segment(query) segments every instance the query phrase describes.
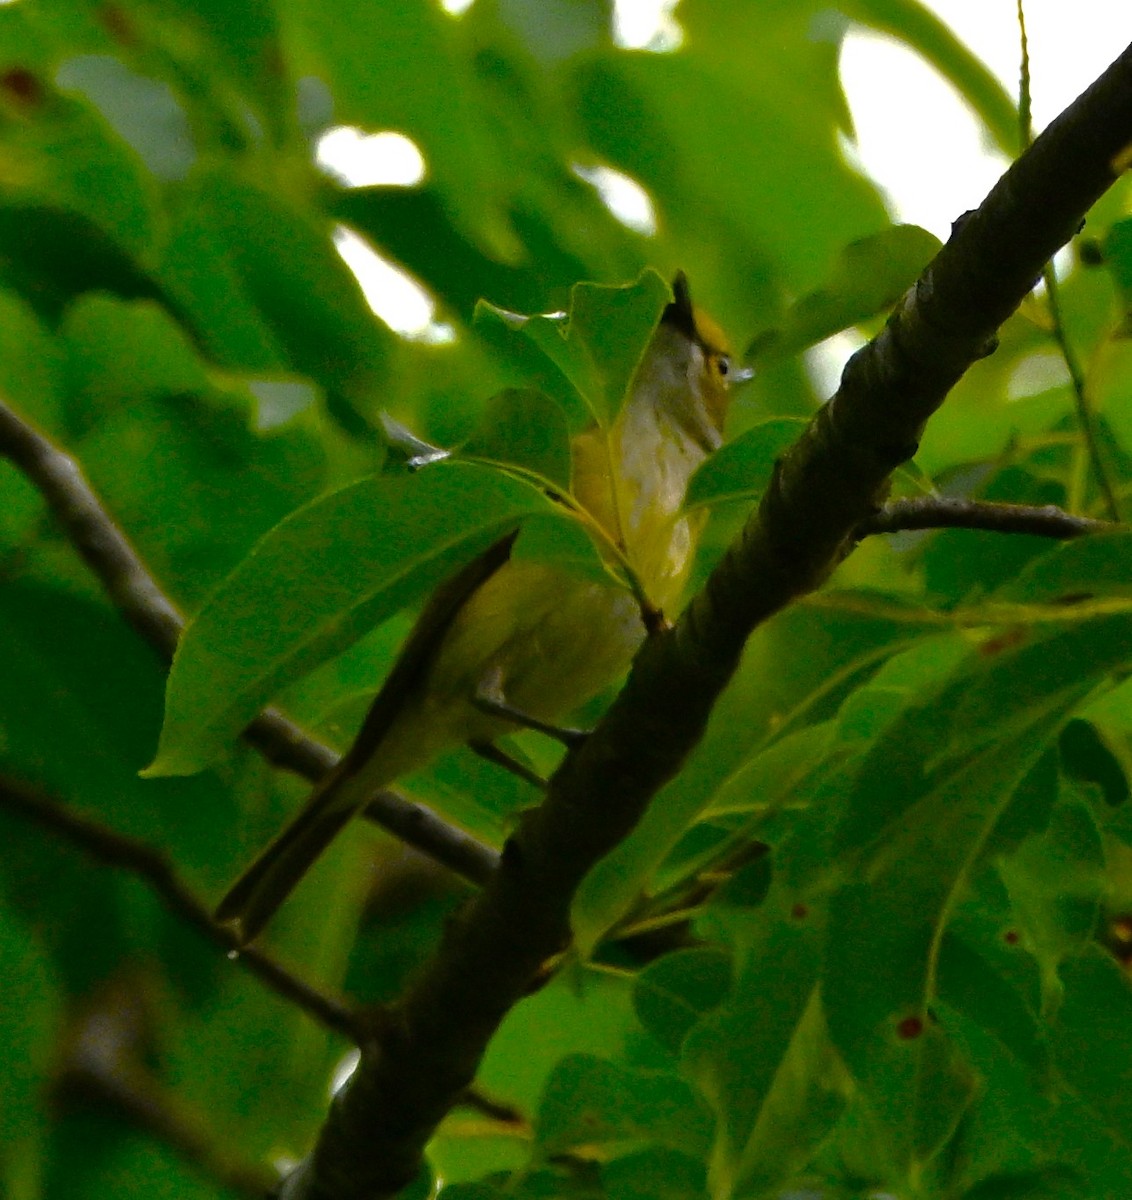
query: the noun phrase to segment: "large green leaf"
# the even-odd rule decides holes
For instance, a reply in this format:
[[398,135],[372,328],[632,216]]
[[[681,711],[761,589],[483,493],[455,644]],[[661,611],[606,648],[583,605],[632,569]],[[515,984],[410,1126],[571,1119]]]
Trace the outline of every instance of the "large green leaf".
[[326,487],[328,441],[309,410],[282,421],[262,420],[267,408],[255,398],[256,381],[210,372],[167,311],[152,303],[91,295],[72,304],[60,329],[69,357],[66,439],[79,453],[98,494],[168,591],[179,600],[193,605],[244,557],[255,540],[292,510]]
[[693,475],[688,486],[685,502],[686,509],[732,501],[757,502],[769,485],[777,459],[801,437],[809,422],[794,418],[775,418],[756,425],[722,447],[702,464]]
[[1063,631],[989,661],[962,669],[934,700],[911,707],[877,740],[850,781],[848,805],[834,851],[851,879],[832,896],[828,958],[822,990],[833,1038],[891,1132],[897,1160],[914,1172],[930,1160],[953,1130],[972,1094],[972,1076],[929,1013],[937,985],[941,939],[952,910],[1010,797],[1070,711],[1124,658],[1131,625],[1119,616]]
[[501,211],[506,177],[487,114],[478,93],[470,59],[461,43],[458,26],[437,5],[400,2],[374,5],[362,0],[352,0],[331,10],[309,0],[284,0],[279,8],[291,57],[300,71],[320,77],[331,89],[338,121],[373,130],[389,128],[401,130],[418,142],[450,209],[459,214],[464,233],[492,249],[506,251],[512,247]]
[[758,909],[720,915],[741,930],[744,965],[727,1000],[695,1025],[684,1041],[684,1069],[709,1100],[718,1120],[711,1160],[712,1191],[718,1195],[759,1194],[787,1181],[807,1160],[815,1145],[827,1134],[842,1105],[829,1063],[828,1043],[815,990],[820,960],[821,922],[819,915],[792,890],[779,888]]
[[1054,1060],[1065,1081],[1087,1107],[1094,1121],[1123,1148],[1125,1156],[1132,1142],[1132,1098],[1126,1085],[1130,1047],[1129,1021],[1132,1017],[1132,990],[1126,973],[1105,953],[1095,947],[1079,957],[1066,962],[1061,970],[1066,994],[1050,1033]]
[[157,757],[148,774],[191,774],[214,760],[272,695],[292,680],[351,644],[367,630],[424,593],[460,562],[471,557],[528,514],[546,509],[538,491],[489,469],[443,463],[410,477],[369,477],[300,508],[261,540],[248,558],[215,591],[184,632],[169,679],[165,719]]
[[836,63],[843,22],[816,3],[762,4],[754,21],[748,4],[699,2],[680,10],[688,35],[683,53],[647,56],[592,53],[578,58],[568,78],[581,131],[593,154],[645,184],[691,272],[701,256],[715,263],[721,282],[750,292],[750,278],[771,268],[794,291],[815,287],[840,247],[886,224],[878,194],[846,165],[836,142],[846,123],[845,104],[837,82]]
[[662,1045],[673,1052],[678,1052],[686,1034],[704,1014],[717,1007],[730,988],[732,980],[731,954],[716,947],[706,946],[665,955],[640,974],[634,989],[634,1008],[642,1023]]
[[180,196],[158,275],[211,355],[228,366],[246,370],[275,371],[291,369],[310,376],[324,388],[330,398],[371,417],[388,368],[395,339],[372,315],[351,273],[333,247],[329,221],[284,191],[272,192],[237,171],[215,169],[197,176]]
[[1012,854],[1000,860],[999,869],[1010,897],[1021,942],[1040,964],[1045,1012],[1052,1014],[1060,1003],[1062,990],[1058,974],[1061,963],[1069,956],[1083,952],[1093,941],[1106,884],[1101,836],[1089,808],[1079,801],[1068,801],[1055,807],[1048,827],[1042,834],[1030,837]]
[[852,242],[842,250],[825,285],[800,299],[787,310],[780,324],[761,333],[747,349],[747,358],[753,363],[796,354],[833,335],[891,309],[940,249],[939,239],[915,225],[895,225],[875,235]]
[[[858,615],[849,608],[835,614],[816,609],[794,611],[757,633],[751,641],[741,669],[716,708],[705,737],[681,773],[660,792],[632,834],[590,872],[574,900],[572,920],[576,944],[587,953],[610,927],[630,910],[689,827],[718,802],[730,811],[768,812],[786,802],[777,778],[766,794],[753,790],[767,780],[757,761],[780,739],[828,714],[851,689],[926,632],[915,613],[909,613],[907,622]],[[791,802],[803,808],[819,791],[823,774],[815,763],[813,772],[801,771]],[[934,659],[949,661],[949,652],[929,638],[930,652],[919,668],[926,672]],[[836,820],[831,806],[816,818],[828,826]],[[841,753],[844,747],[834,746],[829,753]]]
[[567,422],[562,409],[545,395],[532,389],[505,389],[488,401],[480,426],[459,450],[462,457],[516,469],[544,485],[568,492],[571,480],[571,452]]
[[702,1155],[708,1143],[711,1123],[709,1114],[688,1085],[673,1073],[633,1071],[588,1055],[571,1055],[561,1061],[548,1080],[536,1120],[535,1141],[539,1156],[551,1157],[592,1145],[642,1141]]
[[648,269],[635,284],[619,286],[579,283],[572,290],[569,314],[524,316],[503,311],[483,301],[477,309],[477,321],[503,327],[530,340],[569,382],[599,424],[609,426],[618,413],[660,317],[672,293],[657,273]]

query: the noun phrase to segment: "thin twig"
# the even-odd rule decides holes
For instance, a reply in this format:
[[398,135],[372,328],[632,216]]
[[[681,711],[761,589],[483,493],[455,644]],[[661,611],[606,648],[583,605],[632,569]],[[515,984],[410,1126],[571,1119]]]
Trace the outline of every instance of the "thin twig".
[[1027,34],[1024,9],[1024,0],[1017,0],[1017,17],[1020,39],[1020,65],[1018,113],[1019,123],[1019,140],[1018,153],[1024,153],[1033,140],[1032,126],[1031,77],[1028,38]]
[[[1064,360],[1070,379],[1078,423],[1088,456],[1110,519],[1115,522],[1120,522],[1120,507],[1101,452],[1099,430],[1087,396],[1087,381],[1079,360],[1069,341],[1062,314],[1057,276],[1052,259],[1043,266],[1042,277],[1045,284],[1052,335]],[[1023,0],[1017,0],[1017,15],[1020,40],[1019,113],[1020,151],[1024,152],[1033,142],[1030,59]]]
[[1117,522],[1121,520],[1119,503],[1102,454],[1099,427],[1087,394],[1087,382],[1078,358],[1068,339],[1061,310],[1059,286],[1052,260],[1043,270],[1052,334],[1064,361],[1069,375],[1077,418],[1088,456],[1110,520]]
[[[139,556],[107,512],[76,461],[32,425],[0,401],[0,454],[12,461],[39,491],[59,524],[124,618],[167,662],[172,660],[185,620],[146,569]],[[474,884],[482,886],[498,864],[498,852],[427,809],[388,789],[375,793],[365,814],[384,829]],[[245,730],[245,739],[271,763],[317,783],[339,760],[334,751],[315,740],[277,710],[267,709]]]
[[1034,506],[1006,504],[942,497],[920,497],[890,502],[865,520],[859,528],[860,536],[939,528],[960,528],[1010,534],[1021,534],[1054,539],[1068,539],[1121,528],[1118,524],[1070,514],[1054,505]]
[[277,1173],[264,1165],[246,1161],[224,1144],[224,1138],[200,1111],[186,1103],[154,1074],[145,1058],[139,1035],[136,997],[129,994],[102,995],[100,1004],[82,1015],[71,1035],[69,1049],[61,1066],[54,1093],[57,1102],[94,1106],[103,1112],[109,1107],[130,1123],[173,1149],[195,1172],[221,1185],[226,1190],[253,1200],[264,1197],[277,1182]]
[[238,952],[238,962],[262,983],[325,1026],[355,1041],[361,1036],[356,1018],[344,1004],[319,992],[261,950],[254,947],[241,948],[229,930],[213,921],[209,910],[180,879],[165,855],[149,844],[121,834],[75,812],[23,783],[0,777],[0,806],[31,820],[82,849],[97,860],[126,871],[142,880],[169,910],[226,953]]

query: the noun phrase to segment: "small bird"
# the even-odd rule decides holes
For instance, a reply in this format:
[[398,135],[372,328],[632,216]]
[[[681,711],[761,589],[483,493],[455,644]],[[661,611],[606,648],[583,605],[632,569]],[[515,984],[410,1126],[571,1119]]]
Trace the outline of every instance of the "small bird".
[[551,723],[591,698],[623,674],[647,633],[646,623],[675,605],[688,576],[704,517],[681,512],[687,483],[695,469],[720,445],[731,386],[751,373],[733,370],[721,331],[692,306],[687,280],[681,272],[620,411],[610,428],[591,427],[574,437],[571,499],[602,532],[612,552],[634,575],[641,593],[635,596],[615,583],[582,578],[552,564],[509,558],[514,536],[502,539],[437,589],[423,609],[348,753],[314,790],[300,812],[248,867],[219,904],[216,915],[244,944],[255,938],[332,839],[379,789],[461,743],[483,748],[529,721]]

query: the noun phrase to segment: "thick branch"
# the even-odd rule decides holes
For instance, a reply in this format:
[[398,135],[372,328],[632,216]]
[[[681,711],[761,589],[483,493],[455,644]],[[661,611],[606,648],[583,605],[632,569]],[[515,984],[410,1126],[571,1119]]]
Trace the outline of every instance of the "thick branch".
[[354,1040],[359,1032],[353,1014],[342,1004],[311,987],[265,953],[253,947],[243,948],[229,929],[214,922],[209,911],[178,876],[165,856],[151,845],[115,832],[74,812],[29,787],[8,779],[0,779],[0,807],[16,812],[75,845],[99,861],[132,874],[144,882],[167,909],[225,952],[240,951],[238,960],[244,968],[272,990],[322,1024]]
[[[0,402],[0,453],[14,463],[40,492],[65,533],[127,621],[167,662],[171,661],[184,623],[182,615],[159,587],[132,546],[103,507],[77,462],[11,409]],[[446,822],[429,809],[386,789],[374,795],[366,814],[390,833],[473,883],[483,884],[498,864],[496,851]],[[317,783],[337,762],[337,755],[274,709],[266,709],[247,729],[244,736],[269,762]]]
[[352,1082],[337,1096],[314,1151],[283,1186],[283,1200],[369,1200],[394,1193],[416,1176],[424,1144],[473,1073],[492,1034],[544,961],[568,944],[570,903],[584,875],[634,828],[655,792],[674,776],[699,738],[753,628],[818,586],[852,547],[856,531],[878,508],[889,474],[915,452],[923,426],[970,364],[992,350],[996,331],[1033,286],[1046,260],[1074,234],[1088,208],[1109,186],[1132,135],[1132,48],[1015,163],[977,212],[964,220],[875,340],[849,360],[838,392],[781,462],[757,512],[673,630],[649,638],[624,689],[587,743],[567,755],[541,807],[528,815],[505,849],[500,870],[447,931],[442,947],[388,1016],[388,1024],[366,1047]]
[[991,532],[1028,535],[1056,539],[1071,539],[1089,534],[1122,528],[1118,524],[1070,514],[1054,505],[1029,506],[940,497],[921,497],[890,502],[865,519],[857,531],[858,536],[940,528],[961,528]]

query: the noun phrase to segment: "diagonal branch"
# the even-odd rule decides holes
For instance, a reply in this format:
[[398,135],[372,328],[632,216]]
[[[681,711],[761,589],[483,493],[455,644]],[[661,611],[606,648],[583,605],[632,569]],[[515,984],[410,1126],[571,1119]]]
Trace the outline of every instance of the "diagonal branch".
[[[32,425],[0,401],[0,454],[11,460],[40,492],[60,526],[126,620],[168,663],[173,657],[184,623],[182,615],[157,584],[131,544],[106,511],[77,462]],[[483,884],[499,862],[496,851],[455,826],[448,824],[431,810],[387,789],[375,794],[366,811],[368,817],[395,836],[473,883]],[[316,783],[335,766],[338,756],[328,747],[316,741],[277,710],[267,709],[245,730],[245,739],[272,763]]]
[[1132,54],[1132,47],[1010,169],[978,210],[956,224],[951,239],[901,302],[881,334],[849,360],[838,391],[780,463],[758,510],[673,630],[651,636],[635,662],[628,683],[590,739],[564,759],[541,807],[526,815],[487,886],[449,927],[440,948],[365,1047],[352,1082],[336,1098],[313,1152],[283,1185],[282,1200],[367,1200],[392,1195],[416,1177],[425,1143],[474,1072],[491,1036],[544,962],[568,944],[570,904],[587,871],[631,832],[658,789],[677,772],[702,734],[713,705],[732,674],[750,631],[787,605],[818,587],[853,546],[860,527],[879,509],[890,472],[914,454],[924,425],[971,363],[994,350],[996,331],[1032,288],[1048,258],[1072,237],[1090,206],[1113,182],[1132,142]]
[[1094,533],[1121,529],[1120,524],[1071,514],[1054,505],[1030,506],[941,497],[921,497],[890,502],[861,522],[856,536],[945,528],[959,528],[1011,534],[1023,534],[1054,539],[1071,539]]
[[313,988],[265,953],[253,947],[243,948],[230,931],[213,920],[209,911],[178,876],[164,854],[148,844],[116,832],[78,814],[28,786],[9,779],[0,779],[0,807],[17,813],[71,842],[99,861],[124,870],[143,880],[167,909],[226,952],[240,951],[238,960],[247,971],[272,990],[328,1028],[356,1040],[360,1032],[355,1017],[344,1005]]

